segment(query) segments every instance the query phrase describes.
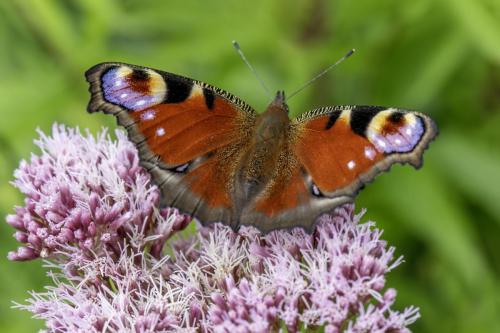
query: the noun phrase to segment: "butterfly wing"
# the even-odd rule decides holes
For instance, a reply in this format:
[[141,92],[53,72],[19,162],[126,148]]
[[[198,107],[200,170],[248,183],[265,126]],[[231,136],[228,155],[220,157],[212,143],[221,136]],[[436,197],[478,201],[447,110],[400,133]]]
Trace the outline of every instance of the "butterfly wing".
[[352,202],[361,188],[395,163],[408,163],[417,168],[421,166],[423,152],[430,142],[437,134],[437,127],[429,117],[420,113],[391,108],[367,106],[339,106],[312,110],[300,116],[292,121],[288,149],[280,173],[275,174],[269,186],[261,193],[245,213],[242,223],[255,225],[264,230],[300,226],[311,231],[318,216],[344,203]]
[[162,205],[174,206],[206,223],[217,221],[229,223],[232,218],[231,180],[236,164],[227,161],[238,161],[253,127],[256,113],[251,107],[229,93],[201,82],[173,74],[148,68],[120,63],[105,63],[94,66],[86,72],[87,80],[90,84],[91,99],[88,107],[89,112],[101,111],[116,116],[118,123],[126,128],[129,137],[138,149],[142,166],[149,171],[162,193]]

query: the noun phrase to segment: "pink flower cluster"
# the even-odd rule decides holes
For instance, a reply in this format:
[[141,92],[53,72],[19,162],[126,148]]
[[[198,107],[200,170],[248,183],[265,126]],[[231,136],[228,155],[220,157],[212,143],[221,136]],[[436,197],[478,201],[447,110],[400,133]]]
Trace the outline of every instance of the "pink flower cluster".
[[[83,136],[76,130],[54,125],[53,137],[48,137],[40,132],[41,138],[36,142],[42,151],[41,156],[33,155],[30,162],[22,161],[15,173],[14,185],[25,195],[25,205],[15,208],[16,213],[7,217],[7,222],[17,230],[14,236],[23,246],[8,255],[11,260],[27,260],[50,257],[52,253],[60,251],[62,247],[75,246],[82,250],[94,250],[99,247],[105,247],[109,250],[119,251],[125,236],[136,230],[147,232],[152,228],[164,227],[161,231],[156,229],[163,241],[176,231],[183,228],[192,220],[188,217],[167,209],[155,213],[155,208],[159,200],[159,193],[155,187],[150,185],[150,177],[139,165],[139,160],[135,148],[129,143],[121,132],[117,132],[118,140],[112,143],[104,130],[96,139],[89,135]],[[173,213],[176,217],[174,225],[161,226],[156,223],[155,215],[169,216]],[[158,252],[164,242],[156,243],[154,250]]]
[[411,306],[401,311],[393,309],[397,291],[385,287],[387,273],[402,262],[401,258],[394,259],[394,249],[380,239],[381,233],[372,222],[359,223],[362,213],[355,215],[353,205],[344,206],[329,214],[321,217],[312,236],[300,229],[277,231],[264,235],[254,228],[242,227],[238,234],[220,223],[202,227],[173,208],[158,209],[159,190],[150,182],[149,176],[139,165],[136,150],[123,133],[118,131],[114,142],[104,131],[95,138],[89,134],[83,135],[77,130],[55,125],[51,136],[42,135],[37,144],[41,149],[41,155],[33,155],[30,162],[22,162],[12,183],[26,195],[25,204],[6,219],[16,230],[15,237],[23,246],[8,255],[11,260],[46,258],[54,284],[42,292],[33,292],[28,300],[16,306],[30,311],[45,322],[48,332],[291,332],[322,330],[328,332],[409,332],[408,326],[419,317],[418,309]]

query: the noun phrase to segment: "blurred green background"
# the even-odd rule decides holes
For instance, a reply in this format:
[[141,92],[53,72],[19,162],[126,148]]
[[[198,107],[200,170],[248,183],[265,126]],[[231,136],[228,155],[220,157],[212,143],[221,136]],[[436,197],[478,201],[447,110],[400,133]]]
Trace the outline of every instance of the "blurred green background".
[[[352,48],[358,49],[355,55],[292,100],[290,106],[294,115],[319,106],[337,104],[365,104],[395,106],[427,112],[437,121],[442,133],[426,154],[424,167],[417,172],[409,167],[395,167],[360,194],[357,207],[368,207],[367,217],[385,229],[384,237],[397,248],[397,254],[405,256],[406,262],[389,275],[389,286],[395,286],[399,293],[397,307],[414,304],[421,308],[422,318],[411,328],[416,332],[500,332],[500,0],[378,0],[180,1],[20,0],[0,1],[0,216],[12,213],[14,204],[22,204],[22,196],[8,184],[20,159],[29,158],[37,126],[47,132],[55,121],[96,131],[103,126],[115,127],[113,119],[102,115],[90,115],[85,112],[88,95],[82,72],[101,61],[123,61],[165,70],[206,81],[236,94],[261,111],[269,101],[258,83],[231,47],[231,39],[238,41],[269,87],[290,92]],[[42,326],[27,313],[10,309],[12,300],[22,301],[30,290],[41,290],[46,281],[40,262],[10,263],[5,259],[6,253],[16,247],[11,228],[3,222],[0,226],[0,332],[31,332]]]

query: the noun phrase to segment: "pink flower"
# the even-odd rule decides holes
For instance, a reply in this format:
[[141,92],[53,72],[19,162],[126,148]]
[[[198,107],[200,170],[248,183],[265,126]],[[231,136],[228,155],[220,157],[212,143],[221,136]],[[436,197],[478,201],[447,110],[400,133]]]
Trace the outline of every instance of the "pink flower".
[[105,130],[95,138],[89,134],[83,135],[77,130],[55,125],[51,137],[43,135],[37,143],[43,152],[32,157],[30,162],[21,162],[13,183],[26,197],[24,206],[15,208],[16,213],[7,217],[7,222],[18,230],[14,236],[23,246],[8,255],[11,260],[29,260],[41,257],[47,258],[54,284],[44,292],[34,292],[25,304],[16,306],[30,311],[45,322],[48,332],[264,332],[281,331],[285,326],[290,333],[322,327],[326,332],[408,332],[408,326],[419,317],[418,308],[409,307],[400,312],[392,308],[397,294],[393,288],[385,289],[386,274],[402,262],[401,258],[394,259],[394,249],[380,239],[381,233],[372,222],[359,223],[364,212],[355,215],[353,205],[347,205],[321,217],[312,236],[299,229],[272,232],[266,235],[251,227],[242,227],[238,234],[220,223],[205,227],[197,225],[197,233],[190,234],[183,231],[192,219],[172,208],[156,209],[160,191],[150,182],[150,176],[139,166],[136,150],[121,131],[116,133],[117,140],[112,142]]
[[[76,130],[54,125],[52,138],[40,133],[41,137],[36,143],[42,151],[41,156],[33,155],[30,162],[22,161],[20,166],[16,171],[14,184],[26,197],[24,206],[15,208],[16,213],[7,217],[7,222],[17,230],[15,238],[24,245],[15,252],[9,253],[9,260],[29,260],[41,257],[45,258],[67,246],[74,246],[83,251],[105,247],[109,250],[118,251],[123,239],[135,229],[147,229],[160,227],[152,224],[152,220],[166,218],[172,214],[176,215],[176,223],[186,226],[190,218],[168,209],[158,212],[155,208],[159,198],[159,194],[155,187],[150,185],[149,175],[139,166],[139,160],[134,146],[127,140],[122,132],[117,132],[118,140],[112,143],[104,130],[96,139],[89,135],[83,136]],[[162,240],[168,238],[169,234],[183,227],[175,227],[174,230],[162,230]]]

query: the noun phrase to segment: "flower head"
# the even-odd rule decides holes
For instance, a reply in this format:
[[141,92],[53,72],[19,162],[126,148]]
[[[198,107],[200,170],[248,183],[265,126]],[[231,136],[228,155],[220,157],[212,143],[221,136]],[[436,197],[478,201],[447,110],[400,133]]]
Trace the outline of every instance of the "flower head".
[[[40,257],[47,258],[64,247],[73,246],[83,250],[94,250],[102,247],[117,250],[124,237],[135,229],[162,228],[161,224],[151,224],[153,219],[163,219],[171,215],[176,215],[176,223],[184,226],[191,221],[189,217],[180,215],[176,210],[167,209],[159,212],[154,210],[160,197],[156,187],[151,186],[149,176],[139,165],[139,160],[134,146],[127,140],[122,132],[117,132],[117,141],[111,142],[105,130],[95,138],[90,135],[83,136],[76,130],[54,125],[53,135],[49,137],[40,132],[41,138],[36,141],[42,152],[41,156],[33,155],[30,162],[22,161],[20,166],[16,171],[14,184],[25,196],[25,206],[15,208],[15,214],[7,216],[7,222],[17,230],[15,238],[24,245],[15,252],[8,253],[11,260],[28,260]],[[168,224],[173,230],[161,230],[163,240],[181,227]]]
[[19,207],[6,220],[17,230],[15,237],[23,244],[18,250],[9,254],[10,260],[27,260],[45,257],[55,273],[49,273],[55,283],[44,292],[32,293],[26,304],[18,306],[45,320],[48,332],[269,332],[285,329],[295,332],[323,327],[325,332],[408,332],[407,327],[419,317],[418,309],[410,306],[401,312],[392,308],[397,294],[393,288],[386,289],[386,274],[402,262],[401,258],[394,258],[394,249],[381,239],[381,233],[372,222],[359,223],[364,212],[355,215],[353,205],[346,205],[320,218],[312,235],[300,229],[274,231],[264,235],[252,227],[243,227],[236,234],[227,226],[218,223],[203,227],[197,224],[195,233],[190,235],[182,232],[192,219],[172,208],[158,209],[159,191],[151,182],[149,175],[140,166],[135,148],[121,132],[117,132],[117,139],[113,142],[104,130],[96,139],[89,134],[83,135],[77,130],[55,125],[51,137],[42,134],[38,144],[42,152],[19,166],[13,183],[26,197],[24,206]]

